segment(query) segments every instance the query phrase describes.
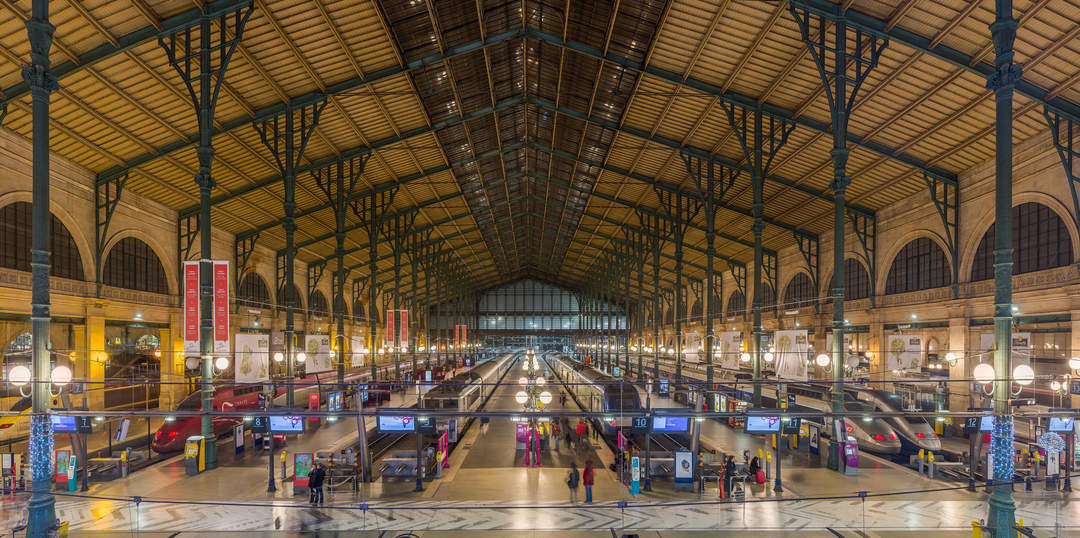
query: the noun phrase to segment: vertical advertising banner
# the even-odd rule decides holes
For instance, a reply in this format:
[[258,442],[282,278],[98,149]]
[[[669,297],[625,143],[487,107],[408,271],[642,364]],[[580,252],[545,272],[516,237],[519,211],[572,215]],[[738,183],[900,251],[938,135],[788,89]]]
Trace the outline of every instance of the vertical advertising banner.
[[[1027,332],[1011,334],[1011,360],[1014,368],[1021,364],[1025,364],[1030,365],[1032,353],[1031,348],[1031,333]],[[994,346],[994,341],[993,333],[980,333],[980,350],[984,352],[988,352],[992,350]],[[990,362],[993,357],[987,356],[985,361]]]
[[269,380],[269,335],[263,334],[254,334],[238,333],[235,338],[236,356],[235,380],[239,383],[254,383]]
[[328,371],[333,369],[329,355],[330,347],[330,337],[327,335],[305,335],[305,341],[306,363],[305,372],[309,374],[319,372]]
[[742,333],[736,331],[720,332],[720,353],[719,362],[721,367],[726,369],[737,370],[739,367],[739,356],[742,351]]
[[214,336],[214,353],[226,353],[230,352],[229,287],[229,261],[213,261],[213,314]]
[[467,341],[467,327],[464,323],[460,326],[461,328],[461,338],[460,342],[463,346]]
[[921,367],[922,345],[922,341],[921,336],[913,335],[890,335],[888,338],[887,368],[891,370],[902,370],[917,369]]
[[352,336],[350,339],[351,344],[350,363],[350,367],[363,367],[363,358],[362,351],[364,347],[364,337],[360,336]]
[[387,309],[386,314],[386,328],[385,345],[392,348],[394,344],[395,332],[394,318],[396,314],[396,311]]
[[200,352],[199,345],[200,306],[199,301],[199,265],[197,261],[185,261],[183,274],[184,290],[184,352],[197,354]]
[[400,315],[399,319],[400,331],[400,343],[403,347],[408,344],[409,333],[408,322],[408,310],[399,310]]
[[806,330],[786,330],[776,332],[775,357],[777,363],[776,372],[778,377],[783,379],[808,380],[807,362],[808,356],[808,339]]

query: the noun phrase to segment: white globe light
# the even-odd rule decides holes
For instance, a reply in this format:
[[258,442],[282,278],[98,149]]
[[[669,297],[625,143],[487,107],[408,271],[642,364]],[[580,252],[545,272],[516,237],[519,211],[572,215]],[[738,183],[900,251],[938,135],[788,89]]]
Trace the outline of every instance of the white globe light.
[[539,396],[540,401],[545,405],[550,404],[552,400],[552,396],[550,392],[544,391]]
[[72,378],[72,371],[66,366],[61,365],[54,368],[51,375],[52,381],[55,384],[63,386],[70,382]]
[[523,391],[521,391],[517,393],[516,392],[515,399],[519,404],[523,404],[527,401],[528,397],[528,395]]
[[746,352],[742,352],[739,357],[741,362],[749,362],[750,360],[750,354]]
[[1021,364],[1014,369],[1013,376],[1016,382],[1021,385],[1024,386],[1031,384],[1034,380],[1035,375],[1033,370],[1028,364]]
[[218,357],[215,361],[215,367],[219,370],[226,370],[229,365],[229,361],[227,357]]
[[299,352],[296,356],[296,360],[301,363],[305,362],[307,357],[305,352]]
[[185,361],[185,365],[188,370],[193,370],[199,367],[199,359],[196,357],[187,357]]
[[282,362],[284,359],[284,354],[280,352],[276,352],[273,357],[274,361],[277,362]]
[[769,363],[773,362],[774,358],[774,356],[772,352],[766,352],[763,357],[765,361]]
[[525,377],[521,377],[519,380],[519,384],[521,385],[525,385],[528,383],[528,379]]
[[29,368],[23,365],[19,365],[12,368],[9,373],[9,378],[12,384],[16,386],[22,386],[27,384],[31,378],[31,372]]
[[957,359],[955,353],[951,352],[947,352],[945,355],[945,360],[951,363],[955,362]]
[[1050,387],[1053,391],[1057,392],[1057,391],[1061,390],[1061,382],[1055,379],[1050,383]]
[[993,381],[995,377],[995,372],[993,367],[989,364],[985,363],[981,363],[975,367],[972,373],[973,377],[979,382],[984,384]]
[[546,383],[546,379],[543,377],[538,377],[536,380],[536,384],[539,385],[545,385]]
[[1075,370],[1080,370],[1080,357],[1072,357],[1069,361],[1069,368]]
[[829,355],[823,353],[816,356],[816,361],[817,365],[821,367],[827,367],[830,361]]

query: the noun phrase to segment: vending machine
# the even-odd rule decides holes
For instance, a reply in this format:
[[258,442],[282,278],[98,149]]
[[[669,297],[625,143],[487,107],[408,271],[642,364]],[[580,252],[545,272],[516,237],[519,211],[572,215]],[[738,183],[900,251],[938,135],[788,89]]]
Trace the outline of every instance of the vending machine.
[[853,438],[849,437],[848,440],[843,443],[843,454],[845,466],[844,473],[845,475],[854,476],[858,474],[858,448],[857,441]]

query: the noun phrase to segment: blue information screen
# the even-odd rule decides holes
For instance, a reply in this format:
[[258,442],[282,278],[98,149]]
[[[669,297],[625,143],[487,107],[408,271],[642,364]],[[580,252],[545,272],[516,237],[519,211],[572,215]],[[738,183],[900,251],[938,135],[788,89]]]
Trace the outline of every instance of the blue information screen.
[[334,392],[327,395],[327,405],[328,411],[333,412],[340,412],[342,409],[342,404],[343,398],[341,392]]
[[427,382],[431,382],[432,380],[432,371],[430,370],[425,370],[425,381]]
[[661,395],[667,395],[669,392],[669,381],[665,379],[659,380],[658,393]]
[[778,433],[780,429],[781,423],[779,416],[761,416],[747,415],[745,431],[748,433]]
[[655,432],[685,432],[689,431],[689,417],[671,417],[655,416],[653,419],[653,425],[652,430]]
[[270,430],[272,433],[289,434],[298,434],[304,432],[304,422],[303,417],[295,416],[270,416],[269,421]]
[[378,430],[382,432],[411,432],[415,430],[414,421],[414,417],[410,416],[378,416]]
[[1051,417],[1048,428],[1048,432],[1056,432],[1065,433],[1072,432],[1074,427],[1074,418],[1070,417]]
[[359,385],[359,389],[361,392],[361,401],[363,402],[367,402],[369,397],[368,390],[367,392],[368,386],[366,385],[361,384],[363,385]]
[[54,432],[77,432],[76,417],[72,416],[66,416],[50,415],[53,429]]

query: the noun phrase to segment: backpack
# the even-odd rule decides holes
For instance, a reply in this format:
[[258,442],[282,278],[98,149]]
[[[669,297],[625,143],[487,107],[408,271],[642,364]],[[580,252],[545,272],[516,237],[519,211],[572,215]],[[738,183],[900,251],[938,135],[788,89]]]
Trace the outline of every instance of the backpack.
[[568,474],[567,485],[570,488],[575,488],[578,486],[579,478],[579,474],[576,469],[572,469]]

